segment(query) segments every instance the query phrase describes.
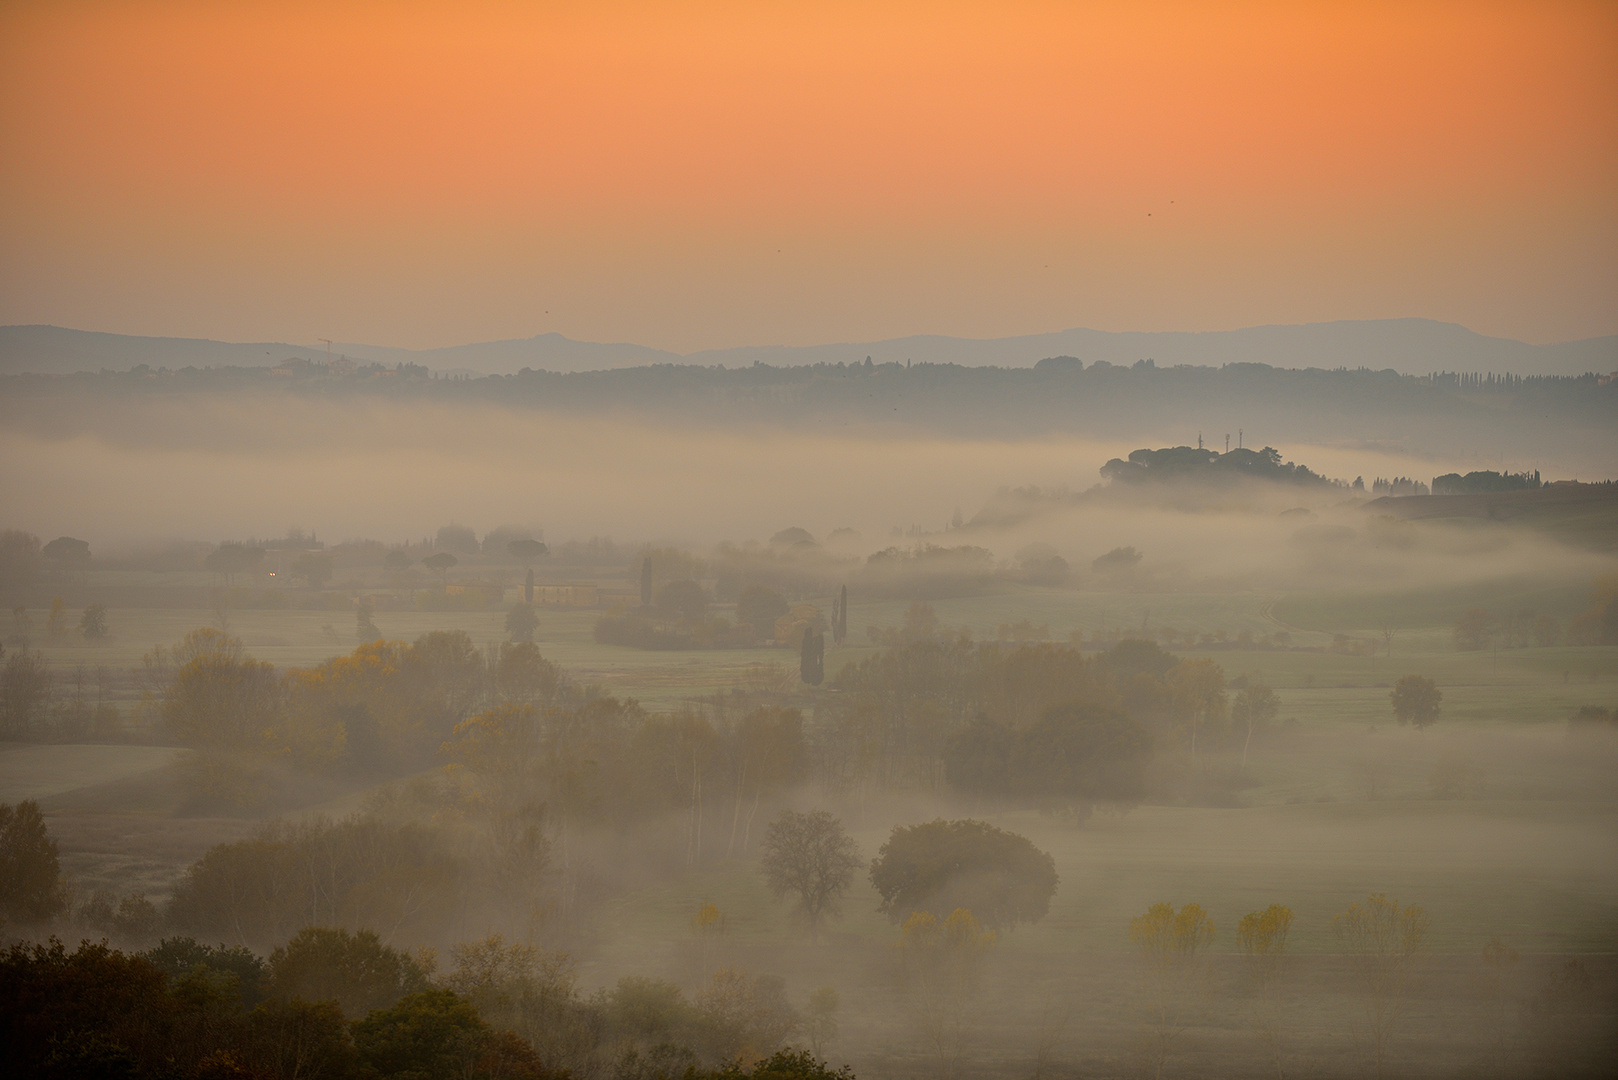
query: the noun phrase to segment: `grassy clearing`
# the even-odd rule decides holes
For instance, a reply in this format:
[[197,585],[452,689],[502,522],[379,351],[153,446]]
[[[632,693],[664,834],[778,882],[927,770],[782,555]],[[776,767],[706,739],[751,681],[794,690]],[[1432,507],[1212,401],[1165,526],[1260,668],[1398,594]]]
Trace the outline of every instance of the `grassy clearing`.
[[1588,579],[1558,580],[1526,575],[1450,586],[1393,590],[1361,589],[1287,595],[1275,604],[1276,617],[1301,628],[1329,633],[1376,634],[1387,624],[1398,628],[1449,628],[1467,608],[1480,607],[1502,614],[1528,610],[1551,615],[1563,623],[1584,610],[1589,601],[1590,585]]
[[83,788],[121,781],[171,765],[179,751],[165,747],[118,745],[109,746],[0,743],[0,802],[9,803],[25,799],[39,799]]

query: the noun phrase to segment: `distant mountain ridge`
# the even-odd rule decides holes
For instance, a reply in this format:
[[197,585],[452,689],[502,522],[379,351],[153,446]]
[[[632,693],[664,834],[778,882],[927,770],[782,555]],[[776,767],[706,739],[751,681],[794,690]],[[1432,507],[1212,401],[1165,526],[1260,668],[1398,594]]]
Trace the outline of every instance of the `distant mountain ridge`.
[[[872,342],[798,346],[754,346],[696,351],[685,355],[635,344],[574,341],[554,332],[527,338],[419,350],[351,343],[332,343],[331,354],[362,362],[418,364],[439,372],[510,374],[526,368],[558,372],[597,371],[664,363],[788,366],[844,362],[927,362],[977,366],[1030,367],[1047,356],[1073,356],[1088,364],[1100,361],[1123,365],[1150,358],[1159,366],[1215,366],[1248,361],[1289,368],[1367,368],[1419,375],[1442,371],[1531,375],[1575,375],[1618,371],[1618,335],[1543,346],[1478,334],[1456,324],[1409,318],[1260,326],[1226,331],[1186,332],[1112,332],[1084,329],[989,339],[918,335]],[[144,363],[152,367],[272,366],[290,358],[325,359],[326,347],[275,342],[233,343],[203,339],[143,337],[41,326],[0,326],[0,374],[126,370]]]

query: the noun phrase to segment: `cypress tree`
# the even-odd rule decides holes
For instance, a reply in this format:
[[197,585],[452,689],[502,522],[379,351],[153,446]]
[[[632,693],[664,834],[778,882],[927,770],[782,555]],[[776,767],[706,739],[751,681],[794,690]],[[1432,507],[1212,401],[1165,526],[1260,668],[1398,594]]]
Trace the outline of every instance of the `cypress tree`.
[[800,674],[802,681],[809,685],[818,686],[824,679],[824,636],[818,633],[811,627],[806,627],[801,649],[800,662]]

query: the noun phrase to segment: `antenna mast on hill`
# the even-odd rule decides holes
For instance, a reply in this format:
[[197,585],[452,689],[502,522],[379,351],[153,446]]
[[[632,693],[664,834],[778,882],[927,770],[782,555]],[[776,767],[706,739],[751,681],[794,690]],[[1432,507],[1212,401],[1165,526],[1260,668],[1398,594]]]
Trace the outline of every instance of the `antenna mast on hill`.
[[321,338],[316,340],[323,341],[326,345],[326,349],[328,358],[327,365],[329,368],[331,361],[331,353],[332,341],[329,339]]

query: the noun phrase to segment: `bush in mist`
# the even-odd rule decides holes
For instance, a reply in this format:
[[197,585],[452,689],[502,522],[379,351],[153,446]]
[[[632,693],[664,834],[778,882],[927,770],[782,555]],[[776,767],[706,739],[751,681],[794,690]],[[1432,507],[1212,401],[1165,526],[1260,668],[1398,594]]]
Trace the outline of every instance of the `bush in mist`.
[[1381,894],[1373,894],[1333,918],[1332,929],[1339,944],[1348,955],[1364,1001],[1363,1028],[1377,1078],[1383,1076],[1394,1030],[1405,1011],[1417,960],[1425,948],[1431,920],[1423,908],[1412,906],[1402,908]]
[[882,900],[878,910],[900,923],[917,911],[965,909],[992,930],[1040,920],[1047,913],[1058,882],[1052,856],[1036,848],[1028,839],[977,820],[939,821],[906,827],[896,826],[870,866],[870,878]]
[[1171,904],[1161,902],[1151,906],[1146,913],[1131,920],[1128,937],[1139,952],[1145,975],[1144,1016],[1147,1038],[1145,1051],[1150,1072],[1159,1078],[1176,1041],[1198,1007],[1207,988],[1207,950],[1215,935],[1214,924],[1201,906],[1192,902],[1175,911]]
[[1091,566],[1092,572],[1099,576],[1113,578],[1125,576],[1131,573],[1143,559],[1143,555],[1132,546],[1125,546],[1113,549],[1093,560]]
[[1394,715],[1400,724],[1411,724],[1421,730],[1436,722],[1441,710],[1442,694],[1432,679],[1413,674],[1400,677],[1390,694]]
[[918,1029],[935,1065],[935,1075],[946,1078],[956,1076],[975,1025],[984,959],[996,943],[996,933],[984,930],[976,916],[968,909],[956,908],[942,921],[930,911],[916,911],[904,920],[897,948],[905,992]]
[[105,606],[100,604],[92,604],[85,608],[81,615],[79,626],[80,634],[87,643],[99,643],[111,636],[107,621],[107,612]]
[[34,923],[43,921],[64,910],[67,903],[65,889],[61,876],[56,842],[49,837],[37,801],[24,800],[15,805],[0,804],[0,916],[5,922]]
[[1070,573],[1069,563],[1047,544],[1036,543],[1025,546],[1017,555],[1017,563],[1023,580],[1028,584],[1053,587],[1066,583]]
[[1273,904],[1261,912],[1250,912],[1240,920],[1237,930],[1237,942],[1257,998],[1254,1009],[1254,1026],[1275,1067],[1278,1079],[1283,1075],[1281,1046],[1284,961],[1286,957],[1289,934],[1294,920],[1294,912],[1284,905]]

